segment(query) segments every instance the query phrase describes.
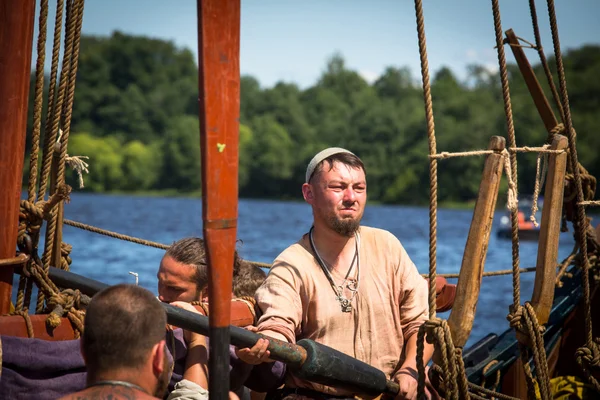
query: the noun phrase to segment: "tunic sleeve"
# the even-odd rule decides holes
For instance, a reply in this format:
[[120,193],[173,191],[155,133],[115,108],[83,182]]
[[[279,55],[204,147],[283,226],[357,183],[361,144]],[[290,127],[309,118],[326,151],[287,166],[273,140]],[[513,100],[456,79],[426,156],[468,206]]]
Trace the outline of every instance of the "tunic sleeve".
[[400,277],[401,281],[402,298],[400,306],[400,315],[402,331],[405,341],[418,331],[420,326],[428,319],[428,289],[427,282],[419,273],[417,268],[408,255],[404,248],[401,245],[399,269],[397,273]]
[[285,340],[290,343],[296,343],[296,335],[300,333],[300,329],[302,318],[302,304],[299,292],[301,284],[301,281],[298,270],[286,262],[276,260],[273,265],[265,281],[257,291],[255,295],[256,302],[258,306],[263,313],[257,324],[258,331],[271,331],[283,336],[276,338]]

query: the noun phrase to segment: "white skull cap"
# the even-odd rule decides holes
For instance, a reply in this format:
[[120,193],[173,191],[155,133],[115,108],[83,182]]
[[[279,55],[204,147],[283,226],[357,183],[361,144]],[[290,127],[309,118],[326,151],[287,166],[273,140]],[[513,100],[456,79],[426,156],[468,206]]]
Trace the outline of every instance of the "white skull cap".
[[354,155],[351,151],[338,147],[332,147],[325,149],[315,155],[307,166],[305,181],[307,184],[315,169],[322,161],[331,156],[335,154],[344,153],[348,153]]

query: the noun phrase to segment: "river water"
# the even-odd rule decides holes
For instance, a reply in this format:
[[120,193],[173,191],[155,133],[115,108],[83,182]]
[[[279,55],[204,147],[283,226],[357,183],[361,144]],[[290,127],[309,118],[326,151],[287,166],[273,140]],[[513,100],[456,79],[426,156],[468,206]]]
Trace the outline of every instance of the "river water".
[[[73,193],[69,204],[65,205],[65,218],[125,234],[167,244],[187,236],[202,236],[201,200],[197,198],[171,198]],[[128,271],[136,272],[139,276],[139,284],[155,293],[157,289],[156,271],[164,251],[84,231],[65,225],[62,239],[73,246],[71,271],[110,284],[124,282],[133,283],[135,279]],[[242,258],[269,263],[283,250],[309,230],[312,217],[310,207],[302,202],[290,202],[241,199],[239,204],[238,227],[238,250]],[[429,266],[429,216],[427,207],[367,205],[362,224],[388,230],[397,236],[421,273],[427,273]],[[500,333],[508,328],[507,313],[512,300],[512,276],[485,277],[482,284],[473,330],[468,345],[490,333]],[[453,210],[439,209],[438,216],[437,254],[438,274],[459,272],[472,215],[472,210]],[[512,268],[510,240],[496,238],[496,233],[503,211],[497,211],[485,266],[486,272]],[[534,267],[537,255],[537,242],[521,242],[520,249],[521,267]],[[521,274],[521,303],[530,299],[534,278],[533,273]],[[574,243],[571,232],[560,234],[559,262],[570,253]],[[438,316],[448,318],[447,312]],[[457,279],[448,279],[454,284]]]

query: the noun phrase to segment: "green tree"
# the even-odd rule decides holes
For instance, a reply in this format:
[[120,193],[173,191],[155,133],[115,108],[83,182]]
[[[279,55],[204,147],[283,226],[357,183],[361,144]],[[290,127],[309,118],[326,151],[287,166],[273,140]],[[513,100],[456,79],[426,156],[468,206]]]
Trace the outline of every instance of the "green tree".
[[198,118],[190,116],[180,116],[172,119],[169,123],[166,130],[164,141],[162,141],[162,148],[164,156],[164,160],[161,179],[158,185],[162,188],[173,188],[185,191],[190,191],[199,190],[201,186],[201,163],[200,148],[199,125]]
[[[69,152],[71,155],[88,156],[89,174],[84,174],[85,190],[97,192],[116,190],[122,188],[126,179],[123,172],[123,155],[121,152],[121,144],[115,137],[97,138],[87,133],[79,133],[71,135],[69,143]],[[76,173],[71,171],[66,173],[68,176],[68,181],[73,187],[77,187],[76,180]]]

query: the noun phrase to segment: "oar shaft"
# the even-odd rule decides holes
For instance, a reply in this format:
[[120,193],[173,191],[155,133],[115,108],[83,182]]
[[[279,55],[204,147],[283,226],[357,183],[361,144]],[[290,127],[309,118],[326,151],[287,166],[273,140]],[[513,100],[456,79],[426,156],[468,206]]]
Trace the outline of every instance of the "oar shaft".
[[[209,335],[210,329],[208,317],[198,314],[164,303],[162,303],[167,315],[167,320],[169,324],[207,336]],[[49,270],[49,276],[56,285],[60,287],[67,287],[80,290],[84,294],[90,296],[110,286],[106,284],[74,273],[51,267]],[[271,353],[271,358],[281,361],[292,367],[298,367],[302,365],[306,358],[306,352],[302,347],[271,338],[269,338],[269,350]],[[228,326],[231,332],[230,339],[231,344],[239,348],[252,347],[263,336],[239,327],[233,326]]]
[[[269,343],[270,358],[286,363],[297,375],[314,382],[332,386],[355,389],[357,392],[377,395],[383,393],[394,395],[398,393],[398,386],[395,382],[388,380],[383,372],[365,363],[324,345],[306,339],[300,340],[297,345],[271,338],[267,338]],[[210,332],[209,320],[206,316],[188,311],[162,302],[167,315],[168,323],[183,329],[206,335]],[[101,282],[70,272],[51,267],[48,275],[57,286],[77,289],[86,295],[90,296],[110,286]],[[229,326],[231,344],[240,348],[252,347],[258,339],[265,336],[235,326]]]

